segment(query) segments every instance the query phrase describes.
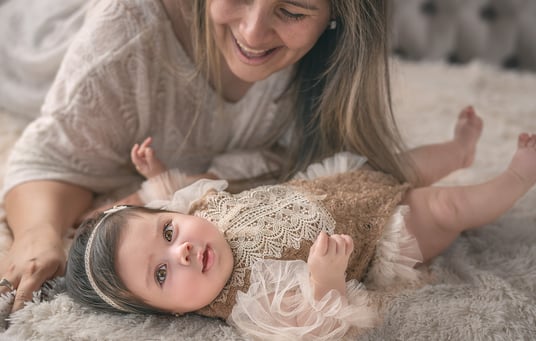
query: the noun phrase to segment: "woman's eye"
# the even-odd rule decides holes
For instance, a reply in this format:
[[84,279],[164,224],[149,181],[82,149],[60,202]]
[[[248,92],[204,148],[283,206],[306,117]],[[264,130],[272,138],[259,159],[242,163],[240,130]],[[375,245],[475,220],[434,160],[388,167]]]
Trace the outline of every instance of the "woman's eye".
[[163,230],[163,238],[169,242],[172,240],[173,236],[173,227],[171,223],[169,222],[165,224]]
[[163,284],[166,278],[167,274],[167,265],[164,264],[164,265],[159,266],[155,273],[155,278],[158,284],[161,285]]
[[281,9],[280,10],[281,14],[287,19],[295,20],[297,21],[301,19],[305,18],[305,16],[304,14],[294,13],[283,8]]

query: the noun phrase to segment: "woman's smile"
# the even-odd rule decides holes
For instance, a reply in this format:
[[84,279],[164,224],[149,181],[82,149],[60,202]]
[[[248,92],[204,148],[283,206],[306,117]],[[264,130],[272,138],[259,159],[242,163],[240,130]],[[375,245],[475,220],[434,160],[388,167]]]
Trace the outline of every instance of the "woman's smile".
[[237,53],[239,58],[244,62],[251,65],[259,65],[265,62],[273,55],[274,55],[279,48],[273,48],[261,50],[254,49],[247,47],[241,43],[233,36],[232,38],[235,44]]

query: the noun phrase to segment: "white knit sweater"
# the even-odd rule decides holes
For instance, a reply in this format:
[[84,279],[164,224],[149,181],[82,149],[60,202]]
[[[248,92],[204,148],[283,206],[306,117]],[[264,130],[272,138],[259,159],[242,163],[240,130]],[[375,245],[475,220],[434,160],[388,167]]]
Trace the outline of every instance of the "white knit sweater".
[[[140,180],[130,162],[129,153],[133,144],[151,135],[158,157],[171,168],[177,168],[186,173],[199,173],[208,171],[213,163],[219,166],[213,171],[224,177],[236,175],[225,171],[226,165],[236,166],[237,160],[244,160],[242,176],[254,176],[266,170],[258,150],[273,139],[274,132],[283,132],[282,123],[289,114],[288,98],[280,99],[288,83],[290,69],[283,70],[254,85],[242,99],[235,103],[223,102],[220,111],[215,94],[205,79],[198,77],[191,79],[194,66],[175,37],[171,24],[160,0],[100,0],[90,7],[83,26],[70,46],[42,109],[41,116],[27,128],[15,146],[8,163],[4,186],[4,193],[18,184],[33,180],[59,180],[84,186],[98,193],[104,193]],[[199,116],[195,118],[196,106],[200,103]]]

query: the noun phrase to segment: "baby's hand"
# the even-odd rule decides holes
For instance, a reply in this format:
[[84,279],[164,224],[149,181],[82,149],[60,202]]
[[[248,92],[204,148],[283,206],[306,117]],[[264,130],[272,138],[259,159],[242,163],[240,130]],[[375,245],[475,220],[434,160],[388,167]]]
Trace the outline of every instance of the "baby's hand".
[[157,158],[152,147],[150,146],[152,142],[152,138],[148,136],[141,145],[135,144],[131,150],[131,159],[137,170],[140,174],[147,178],[155,176],[166,171],[167,167]]
[[333,289],[337,290],[344,296],[346,292],[345,272],[348,265],[349,256],[352,252],[354,247],[352,237],[345,235],[335,234],[329,237],[325,232],[321,232],[312,246],[309,253],[308,262],[311,282],[314,288],[315,299],[320,299],[329,291]]

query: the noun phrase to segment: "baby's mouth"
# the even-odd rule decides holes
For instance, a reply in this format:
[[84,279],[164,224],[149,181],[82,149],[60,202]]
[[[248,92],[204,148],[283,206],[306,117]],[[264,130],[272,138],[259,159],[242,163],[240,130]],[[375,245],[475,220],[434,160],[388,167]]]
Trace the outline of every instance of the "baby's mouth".
[[209,246],[207,245],[204,250],[202,256],[202,273],[204,273],[209,269],[212,264],[211,259],[211,250]]
[[205,272],[206,270],[207,261],[208,257],[208,249],[205,249],[204,253],[203,251],[202,266],[203,264],[202,268],[202,272]]

